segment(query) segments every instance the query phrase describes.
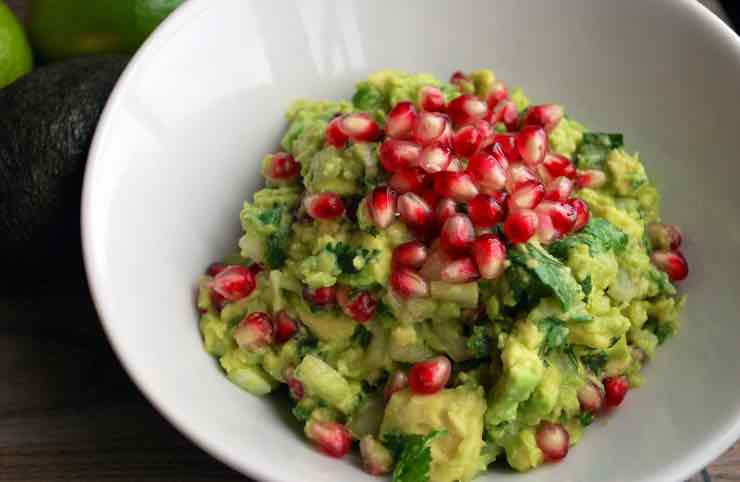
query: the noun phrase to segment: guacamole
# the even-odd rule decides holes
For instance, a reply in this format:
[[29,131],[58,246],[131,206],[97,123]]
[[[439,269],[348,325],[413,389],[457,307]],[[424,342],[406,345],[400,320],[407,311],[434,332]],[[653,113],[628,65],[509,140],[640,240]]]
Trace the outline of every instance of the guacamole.
[[286,113],[288,123],[278,151],[267,155],[258,163],[266,185],[244,202],[239,218],[244,231],[233,253],[210,265],[198,282],[199,325],[205,350],[217,359],[229,381],[254,395],[288,396],[309,440],[326,455],[342,458],[357,441],[365,469],[373,475],[391,474],[395,482],[469,482],[498,459],[519,472],[562,460],[587,427],[604,412],[619,407],[629,391],[643,384],[641,369],[656,355],[657,347],[677,333],[685,298],[675,286],[688,275],[688,265],[680,249],[682,235],[676,226],[661,222],[659,196],[639,156],[626,148],[622,134],[591,131],[555,104],[532,105],[521,89],[510,90],[488,70],[454,73],[448,83],[429,75],[384,70],[358,84],[350,101],[297,100]]

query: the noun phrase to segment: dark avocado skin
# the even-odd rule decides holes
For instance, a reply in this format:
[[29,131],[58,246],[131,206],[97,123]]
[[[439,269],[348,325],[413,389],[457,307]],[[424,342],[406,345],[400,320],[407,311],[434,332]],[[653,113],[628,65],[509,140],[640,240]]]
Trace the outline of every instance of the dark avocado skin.
[[23,77],[0,91],[0,271],[0,291],[12,291],[31,289],[51,278],[70,276],[70,269],[82,276],[79,220],[80,198],[85,162],[98,119],[111,91],[128,60],[128,56],[106,55],[75,59],[44,66]]

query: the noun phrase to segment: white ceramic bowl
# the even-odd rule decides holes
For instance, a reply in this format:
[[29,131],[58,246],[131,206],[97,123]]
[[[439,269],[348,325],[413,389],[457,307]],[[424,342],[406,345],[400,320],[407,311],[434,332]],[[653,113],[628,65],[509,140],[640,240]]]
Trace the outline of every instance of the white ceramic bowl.
[[131,62],[110,99],[98,129],[88,163],[82,205],[85,258],[92,291],[107,334],[129,374],[155,406],[185,434],[222,461],[258,479],[282,482],[372,480],[350,459],[338,462],[318,454],[302,438],[284,407],[251,396],[230,383],[202,349],[193,306],[194,281],[209,262],[233,247],[238,235],[238,213],[243,199],[258,185],[258,159],[275,150],[285,124],[283,113],[294,97],[348,97],[355,81],[384,66],[446,76],[453,70],[489,66],[508,83],[521,86],[534,101],[559,101],[572,116],[594,129],[623,132],[629,147],[639,150],[665,197],[665,218],[684,227],[691,275],[682,287],[691,294],[680,335],[662,347],[655,362],[646,369],[647,385],[632,392],[619,412],[598,422],[563,462],[522,475],[500,470],[479,480],[605,482],[678,480],[708,464],[740,435],[740,298],[737,286],[740,261],[740,108],[740,40],[728,27],[693,0],[633,1],[386,1],[192,0],[165,21]]

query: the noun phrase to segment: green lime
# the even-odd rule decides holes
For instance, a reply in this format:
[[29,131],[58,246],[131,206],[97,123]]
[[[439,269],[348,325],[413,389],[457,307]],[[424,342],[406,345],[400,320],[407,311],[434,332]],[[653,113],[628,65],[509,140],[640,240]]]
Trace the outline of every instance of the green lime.
[[32,0],[30,11],[29,32],[33,46],[43,59],[50,61],[91,54],[106,53],[133,53],[163,19],[184,0]]
[[24,31],[18,20],[2,0],[0,0],[0,88],[9,84],[19,77],[31,71],[33,64],[31,49],[28,42]]

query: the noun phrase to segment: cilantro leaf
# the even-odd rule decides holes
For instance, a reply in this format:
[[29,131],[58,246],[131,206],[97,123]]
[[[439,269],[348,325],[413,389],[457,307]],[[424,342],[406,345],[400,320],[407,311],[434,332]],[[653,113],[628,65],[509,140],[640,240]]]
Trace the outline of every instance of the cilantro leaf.
[[476,358],[483,358],[491,356],[491,353],[493,345],[493,340],[490,326],[475,326],[471,335],[468,339],[466,343],[467,348],[473,353]]
[[592,290],[592,281],[590,273],[583,281],[579,283],[581,286],[582,290],[584,294],[584,302],[587,302],[590,294]]
[[364,325],[358,324],[351,338],[351,341],[357,343],[364,348],[368,347],[372,339],[372,334]]
[[554,317],[548,317],[541,320],[538,325],[539,329],[544,335],[544,339],[542,344],[540,347],[540,353],[543,355],[547,355],[552,351],[567,346],[567,337],[569,330],[564,321]]
[[577,164],[580,169],[589,169],[602,167],[608,155],[610,150],[618,148],[623,146],[623,134],[614,134],[591,132],[583,134],[582,140],[575,157]]
[[581,290],[579,285],[568,268],[537,244],[520,245],[508,252],[512,263],[525,269],[534,274],[559,300],[564,311],[568,310],[571,306],[581,299]]
[[620,252],[624,250],[628,241],[628,236],[604,218],[592,218],[589,222],[580,232],[564,238],[553,243],[550,247],[550,252],[558,258],[565,259],[570,248],[577,244],[584,244],[589,247],[589,251],[592,256],[611,250],[615,252]]
[[581,357],[583,364],[591,370],[595,374],[599,375],[604,368],[608,360],[608,355],[604,352],[596,352],[596,353],[585,355]]
[[287,258],[287,254],[286,250],[287,244],[287,237],[286,233],[281,232],[269,235],[266,240],[265,253],[265,259],[266,263],[270,269],[279,269],[283,267]]
[[393,482],[428,482],[431,462],[431,453],[430,444],[434,438],[447,435],[447,430],[435,430],[424,436],[415,434],[389,433],[384,435],[383,442],[389,450],[393,453],[396,463],[393,475]]
[[582,412],[579,416],[579,420],[582,426],[585,427],[590,426],[593,421],[593,414],[589,412]]
[[284,208],[281,206],[273,206],[272,208],[266,209],[262,211],[257,215],[257,219],[264,225],[270,225],[277,226],[280,224],[282,217],[282,213]]
[[355,258],[359,256],[359,257],[363,258],[363,264],[367,264],[378,256],[379,252],[378,250],[370,250],[363,248],[353,248],[345,243],[339,242],[335,244],[328,244],[326,247],[327,250],[335,254],[337,258],[337,264],[344,274],[353,274],[359,271],[355,265]]

